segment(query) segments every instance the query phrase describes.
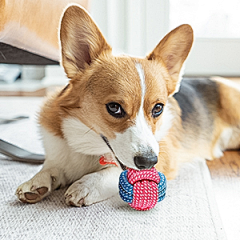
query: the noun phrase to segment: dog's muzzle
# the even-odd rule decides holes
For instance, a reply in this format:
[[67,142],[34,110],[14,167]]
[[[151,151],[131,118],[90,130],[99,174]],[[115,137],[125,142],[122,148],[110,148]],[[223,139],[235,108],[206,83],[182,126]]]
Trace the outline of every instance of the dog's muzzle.
[[[137,155],[134,157],[134,161],[135,165],[139,170],[146,169],[151,169],[158,161],[158,156],[151,151],[151,153],[147,153],[139,155]],[[103,140],[109,148],[113,154],[115,158],[123,170],[126,170],[127,167],[119,160],[112,148],[108,140],[105,136],[101,134],[102,135],[100,135]]]

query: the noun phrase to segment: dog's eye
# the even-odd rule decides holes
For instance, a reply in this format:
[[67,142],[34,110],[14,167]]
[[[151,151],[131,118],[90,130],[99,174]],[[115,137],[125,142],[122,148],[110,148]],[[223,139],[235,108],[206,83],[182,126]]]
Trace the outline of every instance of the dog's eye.
[[161,115],[161,114],[163,110],[164,105],[160,103],[157,103],[152,110],[152,117],[155,118],[156,118]]
[[121,105],[115,102],[111,102],[107,104],[106,103],[106,107],[109,114],[116,118],[121,118],[125,116],[125,112],[121,106]]

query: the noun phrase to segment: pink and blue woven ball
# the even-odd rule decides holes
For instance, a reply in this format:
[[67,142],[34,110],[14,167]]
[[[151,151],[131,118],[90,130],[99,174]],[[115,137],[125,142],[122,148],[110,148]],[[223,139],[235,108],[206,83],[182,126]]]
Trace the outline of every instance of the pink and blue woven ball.
[[119,193],[122,200],[126,202],[133,208],[137,210],[149,210],[153,208],[156,204],[156,203],[161,201],[165,198],[166,190],[166,179],[163,173],[158,172],[155,168],[148,170],[140,170],[140,171],[132,169],[127,170],[122,172],[119,179]]

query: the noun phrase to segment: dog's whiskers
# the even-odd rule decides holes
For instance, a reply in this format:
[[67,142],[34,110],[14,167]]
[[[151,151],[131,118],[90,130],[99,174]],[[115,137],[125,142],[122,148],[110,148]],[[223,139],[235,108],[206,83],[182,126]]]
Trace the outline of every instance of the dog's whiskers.
[[90,131],[94,129],[92,126],[91,128],[88,128],[90,129],[86,131],[83,135],[84,136],[90,132]]

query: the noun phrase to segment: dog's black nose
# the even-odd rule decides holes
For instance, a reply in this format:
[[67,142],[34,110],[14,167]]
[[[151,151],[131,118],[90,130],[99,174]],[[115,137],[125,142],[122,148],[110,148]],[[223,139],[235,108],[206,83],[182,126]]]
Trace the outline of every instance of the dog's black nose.
[[150,155],[152,156],[135,156],[134,158],[134,162],[138,169],[150,169],[157,163],[158,159],[158,158],[155,154],[155,156]]

